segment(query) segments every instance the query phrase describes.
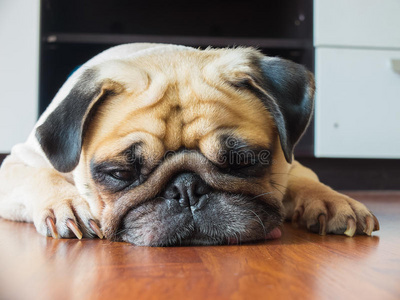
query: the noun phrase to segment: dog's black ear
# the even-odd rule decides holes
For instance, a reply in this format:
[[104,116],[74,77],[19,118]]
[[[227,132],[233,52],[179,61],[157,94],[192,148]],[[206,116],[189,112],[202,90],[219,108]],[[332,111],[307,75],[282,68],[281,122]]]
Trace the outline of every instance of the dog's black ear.
[[315,88],[313,75],[303,66],[284,59],[267,57],[258,58],[254,60],[256,70],[255,74],[250,74],[251,79],[244,84],[253,91],[263,102],[273,118],[278,132],[283,152],[287,161],[291,163],[295,146],[305,131],[310,121],[312,115],[314,104],[314,92]]
[[36,137],[48,159],[55,169],[61,172],[70,172],[77,166],[79,161],[84,134],[88,123],[97,107],[109,96],[116,93],[115,86],[106,80],[100,81],[97,77],[97,72],[93,69],[87,69],[79,78],[68,94],[52,112],[48,116],[45,120],[36,130]]
[[266,57],[261,60],[260,65],[262,77],[261,85],[266,92],[272,96],[270,101],[276,102],[276,109],[271,109],[271,113],[275,121],[286,160],[291,163],[295,146],[308,127],[312,114],[314,106],[314,94],[315,88],[313,75],[303,66],[287,60],[275,58],[270,58]]

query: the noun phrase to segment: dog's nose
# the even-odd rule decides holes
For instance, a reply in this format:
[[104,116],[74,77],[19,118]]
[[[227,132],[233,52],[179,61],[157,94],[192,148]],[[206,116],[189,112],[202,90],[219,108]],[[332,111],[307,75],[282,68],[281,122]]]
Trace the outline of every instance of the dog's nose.
[[181,173],[173,179],[167,187],[165,191],[164,196],[169,199],[174,199],[178,200],[181,206],[196,206],[203,195],[205,195],[211,191],[211,188],[197,175],[193,173]]

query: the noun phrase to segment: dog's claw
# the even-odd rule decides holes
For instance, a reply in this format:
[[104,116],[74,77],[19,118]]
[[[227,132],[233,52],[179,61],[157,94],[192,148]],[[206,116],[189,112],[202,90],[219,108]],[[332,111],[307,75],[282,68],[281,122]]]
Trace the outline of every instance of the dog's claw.
[[353,237],[356,231],[356,223],[354,219],[350,218],[349,218],[347,222],[347,230],[343,233],[346,235],[350,237]]
[[49,229],[51,234],[53,238],[58,239],[59,237],[55,224],[53,218],[49,217],[46,218],[46,222],[48,229]]
[[66,223],[67,227],[73,232],[78,239],[82,239],[82,233],[78,227],[73,220],[69,219],[68,219]]
[[326,216],[325,214],[321,214],[318,218],[319,226],[319,235],[326,235]]
[[366,220],[366,227],[364,231],[364,233],[368,235],[369,236],[371,236],[375,225],[374,224],[374,220],[371,216],[367,216],[365,222]]
[[295,227],[299,227],[300,212],[297,210],[296,210],[293,215],[292,218],[292,225]]
[[94,220],[90,220],[89,223],[89,224],[91,228],[96,234],[100,239],[103,239],[103,235],[99,227]]
[[379,231],[380,229],[380,225],[378,220],[375,215],[372,214],[372,216],[374,220],[374,227],[373,231]]

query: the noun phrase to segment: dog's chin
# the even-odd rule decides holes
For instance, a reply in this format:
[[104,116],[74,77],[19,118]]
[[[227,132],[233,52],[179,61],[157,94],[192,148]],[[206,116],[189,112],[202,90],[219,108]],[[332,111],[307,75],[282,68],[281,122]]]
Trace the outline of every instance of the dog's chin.
[[222,192],[213,192],[201,197],[196,206],[185,205],[174,199],[159,197],[148,201],[137,207],[131,209],[127,215],[122,219],[117,235],[118,239],[135,245],[146,246],[214,245],[229,244],[239,244],[280,237],[279,227],[283,220],[282,208],[269,205],[266,196],[253,196],[233,194]]

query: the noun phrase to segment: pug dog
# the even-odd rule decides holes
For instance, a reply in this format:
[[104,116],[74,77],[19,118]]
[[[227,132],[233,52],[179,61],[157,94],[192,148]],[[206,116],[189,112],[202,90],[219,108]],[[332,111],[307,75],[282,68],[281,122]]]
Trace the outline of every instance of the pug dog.
[[98,237],[145,246],[233,244],[281,237],[281,224],[285,218],[320,234],[369,235],[380,228],[378,220],[363,204],[324,185],[312,171],[294,160],[293,149],[308,126],[313,111],[314,83],[313,75],[302,66],[283,59],[265,56],[255,49],[244,47],[202,50],[184,46],[155,44],[126,44],[109,49],[85,63],[67,80],[39,120],[25,143],[16,145],[3,163],[0,172],[0,216],[9,220],[33,222],[39,234],[55,238]]

